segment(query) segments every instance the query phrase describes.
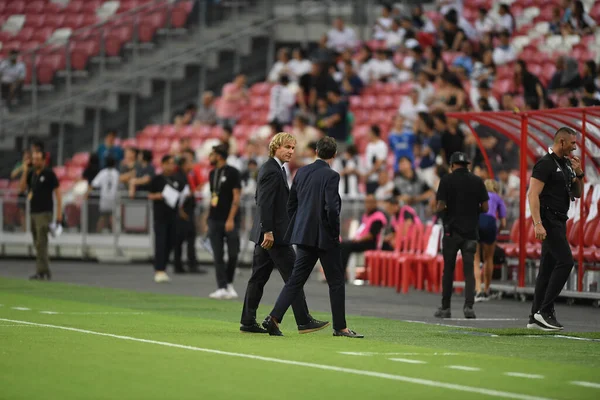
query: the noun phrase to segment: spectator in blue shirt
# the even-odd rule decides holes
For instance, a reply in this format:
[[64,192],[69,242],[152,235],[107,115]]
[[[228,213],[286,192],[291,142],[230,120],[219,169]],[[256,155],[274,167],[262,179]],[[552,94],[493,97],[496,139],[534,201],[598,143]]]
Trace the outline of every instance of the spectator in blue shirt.
[[416,136],[412,130],[404,126],[404,118],[398,115],[395,118],[393,126],[388,139],[389,145],[394,153],[395,157],[394,167],[396,172],[398,172],[398,163],[401,158],[409,158],[413,164],[415,159],[414,154],[414,147],[416,143]]
[[420,148],[419,153],[421,159],[418,167],[423,170],[434,167],[436,164],[436,159],[440,152],[441,148],[441,139],[434,131],[434,121],[431,115],[425,112],[421,112],[418,119],[419,133],[419,139],[418,143]]
[[352,61],[347,60],[344,64],[343,76],[340,87],[343,96],[359,95],[364,85],[361,79],[357,74],[353,66]]
[[471,43],[468,41],[464,41],[461,46],[461,50],[463,54],[455,59],[453,63],[452,68],[453,72],[460,74],[460,69],[464,70],[464,73],[467,78],[471,75],[474,66],[473,57],[473,51]]
[[115,160],[117,169],[124,156],[124,152],[121,147],[115,144],[116,136],[117,136],[116,131],[111,130],[106,133],[104,140],[104,143],[99,146],[97,152],[98,157],[100,161],[100,168],[105,168],[105,161],[108,156],[110,156]]

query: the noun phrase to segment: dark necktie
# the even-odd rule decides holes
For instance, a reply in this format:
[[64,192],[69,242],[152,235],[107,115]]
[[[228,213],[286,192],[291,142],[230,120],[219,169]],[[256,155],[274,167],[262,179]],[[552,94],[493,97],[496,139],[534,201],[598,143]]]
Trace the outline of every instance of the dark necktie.
[[285,167],[282,167],[282,170],[283,178],[285,182],[287,188],[289,189],[288,180],[287,181],[287,176],[286,172]]

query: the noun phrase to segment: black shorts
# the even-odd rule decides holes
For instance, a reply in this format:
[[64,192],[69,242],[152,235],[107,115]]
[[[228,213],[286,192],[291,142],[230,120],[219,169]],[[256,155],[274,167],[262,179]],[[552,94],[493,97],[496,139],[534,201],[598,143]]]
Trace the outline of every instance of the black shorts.
[[496,219],[492,216],[485,214],[480,214],[479,219],[479,242],[486,244],[492,244],[496,242],[497,234],[497,230]]

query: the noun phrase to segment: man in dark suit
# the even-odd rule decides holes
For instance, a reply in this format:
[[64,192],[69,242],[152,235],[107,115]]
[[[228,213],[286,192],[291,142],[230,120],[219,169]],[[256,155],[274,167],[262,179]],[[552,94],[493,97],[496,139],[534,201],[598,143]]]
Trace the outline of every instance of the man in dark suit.
[[344,270],[341,265],[340,240],[340,220],[341,200],[339,194],[340,175],[329,167],[336,154],[337,146],[334,138],[326,137],[317,142],[317,161],[299,169],[294,179],[287,207],[290,223],[285,236],[286,241],[297,246],[297,256],[290,279],[286,283],[278,298],[274,308],[262,324],[271,336],[283,336],[278,326],[288,308],[301,294],[302,289],[309,277],[317,260],[321,261],[329,287],[333,321],[334,336],[341,336],[359,338],[365,337],[347,328],[345,318],[345,285]]
[[[294,153],[296,141],[289,133],[281,132],[274,136],[269,145],[269,159],[261,166],[257,179],[257,188],[255,197],[257,207],[254,217],[254,223],[249,239],[255,243],[252,267],[252,275],[248,283],[242,313],[240,331],[248,333],[268,333],[256,323],[256,312],[263,294],[264,287],[267,282],[274,267],[278,269],[284,281],[287,282],[291,274],[296,255],[291,245],[283,239],[290,221],[286,210],[289,194],[289,189],[284,164],[290,161]],[[301,291],[292,304],[299,333],[310,333],[329,326],[329,322],[315,320],[310,316],[303,291]]]

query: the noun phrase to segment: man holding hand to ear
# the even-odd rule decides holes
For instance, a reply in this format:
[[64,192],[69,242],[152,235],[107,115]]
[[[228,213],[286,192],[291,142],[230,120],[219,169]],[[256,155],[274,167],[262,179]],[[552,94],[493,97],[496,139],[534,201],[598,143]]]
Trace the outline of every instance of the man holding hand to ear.
[[570,202],[582,196],[584,175],[579,158],[570,155],[576,148],[576,132],[569,127],[562,127],[556,132],[553,144],[548,153],[539,160],[533,168],[528,197],[536,238],[542,241],[542,246],[539,271],[536,283],[531,313],[527,328],[548,331],[556,331],[564,328],[556,319],[554,308],[554,302],[559,295],[568,279],[574,264],[571,248],[567,240],[566,227]]

